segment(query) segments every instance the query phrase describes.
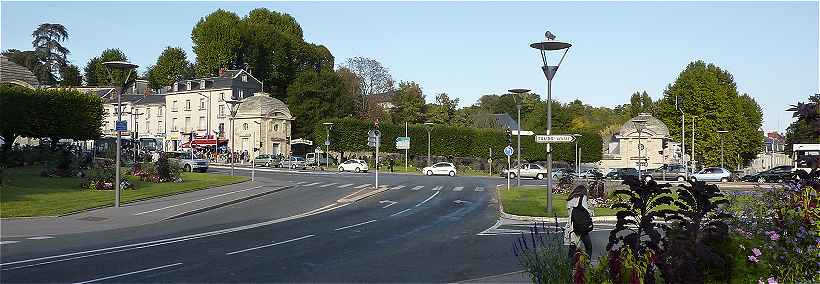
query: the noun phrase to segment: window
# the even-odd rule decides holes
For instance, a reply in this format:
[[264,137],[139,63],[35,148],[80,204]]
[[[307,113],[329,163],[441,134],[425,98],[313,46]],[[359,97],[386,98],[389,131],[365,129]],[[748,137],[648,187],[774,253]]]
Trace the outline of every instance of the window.
[[157,124],[157,133],[164,133],[163,125],[163,121],[158,121]]
[[206,120],[205,116],[200,116],[199,119],[199,130],[205,130],[207,126],[206,124]]
[[191,109],[191,102],[190,100],[186,100],[186,104],[185,109],[186,111],[190,111]]
[[205,80],[201,80],[200,83],[200,89],[205,89],[206,82],[205,81]]
[[242,128],[244,130],[248,130],[249,128],[248,124],[247,123],[243,123]]
[[172,103],[172,112],[176,112],[178,108],[177,107],[177,102],[175,99]]
[[185,132],[189,132],[190,130],[191,121],[191,117],[185,117],[184,128]]
[[172,121],[172,130],[176,132],[177,130],[178,132],[178,129],[177,118],[173,118]]
[[242,80],[242,82],[247,82],[247,75],[243,74],[241,78]]
[[274,124],[273,129],[273,131],[278,131],[278,124]]
[[178,91],[178,84],[179,83],[175,82],[173,84],[173,91],[176,92]]
[[158,107],[158,111],[157,115],[158,117],[162,117],[164,112],[164,106],[160,106]]
[[204,110],[206,107],[205,102],[205,98],[200,98],[200,110]]
[[147,107],[146,118],[147,119],[151,117],[151,107]]
[[219,123],[218,128],[218,132],[221,134],[225,133],[224,132],[224,123]]
[[218,108],[218,116],[220,117],[224,117],[225,115],[225,105],[219,105]]
[[240,89],[239,92],[239,97],[240,99],[244,98],[244,90]]
[[187,82],[186,83],[186,90],[191,90],[192,86],[191,82],[189,81]]

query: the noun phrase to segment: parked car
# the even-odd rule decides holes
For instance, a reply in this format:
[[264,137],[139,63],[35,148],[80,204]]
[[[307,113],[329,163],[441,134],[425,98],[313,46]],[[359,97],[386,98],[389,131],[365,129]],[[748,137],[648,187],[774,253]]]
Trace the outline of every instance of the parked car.
[[612,169],[606,176],[607,179],[617,179],[622,180],[628,177],[633,177],[637,179],[639,174],[639,173],[636,169],[632,168],[615,168],[617,169]]
[[305,169],[306,167],[306,162],[304,158],[296,156],[293,156],[287,159],[284,159],[281,161],[279,166],[283,168],[298,169]]
[[646,180],[659,180],[664,181],[668,180],[685,181],[688,176],[687,170],[684,165],[664,165],[656,169],[646,171],[644,175]]
[[729,170],[723,168],[715,167],[708,167],[710,168],[705,168],[699,172],[695,174],[691,175],[690,180],[695,181],[727,182],[730,181],[732,174]]
[[421,172],[429,176],[436,175],[445,175],[454,176],[458,173],[455,167],[452,163],[446,162],[440,162],[428,167],[424,167]]
[[169,159],[169,162],[173,162],[178,164],[184,171],[189,172],[197,171],[202,172],[206,172],[208,168],[209,164],[208,159],[197,158],[191,159],[191,152],[165,152]]
[[366,172],[368,171],[368,167],[367,163],[363,160],[355,159],[350,159],[341,164],[340,164],[338,168],[340,172],[348,171],[357,172],[355,173],[362,172]]
[[277,157],[272,155],[258,155],[254,160],[254,165],[268,167],[275,166],[279,165],[280,161],[281,160]]
[[[533,178],[538,180],[542,179],[547,176],[548,172],[545,168],[540,165],[531,163],[523,163],[520,168],[520,174],[522,178]],[[516,178],[518,171],[519,167],[515,167],[510,170],[506,169],[502,171],[501,176],[506,178],[509,173],[510,178]]]
[[762,183],[767,182],[781,182],[788,178],[792,175],[795,168],[792,166],[778,166],[755,174],[749,175],[744,176],[741,181]]
[[552,176],[553,180],[559,180],[566,176],[575,176],[575,173],[573,169],[565,168],[553,168],[552,171]]
[[599,179],[604,177],[604,174],[599,171],[598,170],[593,168],[588,168],[590,169],[582,169],[580,173],[578,173],[578,177],[580,178],[589,179]]
[[[306,158],[306,163],[308,166],[312,166],[316,165],[316,153],[307,153]],[[319,156],[319,164],[320,166],[327,165],[328,163],[328,157],[324,153],[320,153]],[[333,157],[329,157],[329,164],[331,165],[335,165],[338,163],[337,162]]]

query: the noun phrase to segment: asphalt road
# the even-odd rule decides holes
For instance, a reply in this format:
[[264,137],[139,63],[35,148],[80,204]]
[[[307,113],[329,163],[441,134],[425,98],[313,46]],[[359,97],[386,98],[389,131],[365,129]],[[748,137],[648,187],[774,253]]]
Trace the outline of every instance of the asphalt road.
[[[522,270],[511,250],[513,241],[528,224],[497,225],[496,185],[505,181],[498,178],[421,176],[382,174],[379,185],[389,185],[389,190],[358,202],[346,204],[334,203],[338,199],[374,183],[374,174],[332,173],[320,174],[257,172],[259,180],[289,181],[294,188],[203,213],[147,225],[116,230],[56,236],[50,239],[1,246],[0,282],[364,282],[453,282]],[[592,233],[596,254],[600,252],[608,234],[605,229]]]

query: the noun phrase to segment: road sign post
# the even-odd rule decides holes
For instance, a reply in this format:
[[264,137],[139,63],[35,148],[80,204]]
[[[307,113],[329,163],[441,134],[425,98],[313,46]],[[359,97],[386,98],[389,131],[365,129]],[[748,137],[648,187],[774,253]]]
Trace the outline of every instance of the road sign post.
[[536,143],[571,143],[575,141],[576,137],[575,137],[571,135],[535,135]]
[[511,164],[511,157],[513,154],[513,148],[510,146],[508,146],[504,148],[504,153],[507,157],[508,165],[507,184],[507,188],[509,191],[510,187],[510,174],[512,173]]
[[[380,132],[378,129],[373,129],[368,132],[368,146],[377,148],[376,149],[374,161],[375,161],[374,167],[375,165],[375,188],[378,189],[379,185],[378,186],[379,158]],[[378,127],[378,121],[375,126]]]

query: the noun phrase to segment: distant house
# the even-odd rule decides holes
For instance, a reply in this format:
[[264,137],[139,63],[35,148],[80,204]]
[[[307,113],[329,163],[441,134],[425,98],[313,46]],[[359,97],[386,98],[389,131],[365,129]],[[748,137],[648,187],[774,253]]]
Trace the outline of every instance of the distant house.
[[[505,130],[508,128],[512,131],[513,135],[517,135],[517,130],[519,126],[517,122],[513,117],[506,113],[496,114],[477,114],[473,116],[473,127],[480,128],[489,128]],[[533,132],[522,129],[521,134],[523,136],[529,136],[534,134]]]
[[389,111],[396,107],[393,103],[393,99],[395,98],[395,92],[391,91],[377,94],[372,94],[367,96],[367,102],[369,107],[378,106],[385,110]]

